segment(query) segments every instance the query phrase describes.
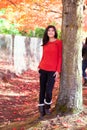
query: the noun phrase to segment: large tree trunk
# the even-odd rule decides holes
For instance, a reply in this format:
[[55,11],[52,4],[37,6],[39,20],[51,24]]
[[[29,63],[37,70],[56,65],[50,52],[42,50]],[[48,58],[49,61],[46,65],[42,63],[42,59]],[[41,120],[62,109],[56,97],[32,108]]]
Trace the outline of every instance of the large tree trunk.
[[68,112],[75,113],[82,111],[82,52],[82,24],[83,6],[83,0],[63,0],[63,15],[62,30],[63,48],[63,61],[61,77],[60,85],[60,89],[58,98],[56,108],[57,108],[57,112],[66,113]]

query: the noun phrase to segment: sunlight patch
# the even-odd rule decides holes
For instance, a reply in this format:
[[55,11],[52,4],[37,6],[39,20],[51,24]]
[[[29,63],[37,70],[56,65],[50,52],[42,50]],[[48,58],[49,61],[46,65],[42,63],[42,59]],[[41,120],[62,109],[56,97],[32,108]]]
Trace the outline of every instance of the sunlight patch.
[[20,93],[16,93],[12,91],[8,92],[10,91],[7,92],[6,90],[6,92],[0,91],[0,95],[9,96],[26,96],[27,92],[23,93],[24,92]]

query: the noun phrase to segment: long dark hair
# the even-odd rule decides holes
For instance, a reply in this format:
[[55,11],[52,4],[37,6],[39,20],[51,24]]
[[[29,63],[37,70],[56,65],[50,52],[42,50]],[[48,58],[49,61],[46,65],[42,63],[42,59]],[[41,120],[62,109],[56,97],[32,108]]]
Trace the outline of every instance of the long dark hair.
[[85,45],[87,45],[87,36],[85,40]]
[[49,40],[48,34],[47,33],[49,29],[49,28],[53,28],[55,32],[55,33],[54,37],[57,38],[57,34],[58,36],[57,31],[55,27],[56,26],[50,25],[45,29],[45,30],[43,38],[43,42],[42,46],[46,45]]

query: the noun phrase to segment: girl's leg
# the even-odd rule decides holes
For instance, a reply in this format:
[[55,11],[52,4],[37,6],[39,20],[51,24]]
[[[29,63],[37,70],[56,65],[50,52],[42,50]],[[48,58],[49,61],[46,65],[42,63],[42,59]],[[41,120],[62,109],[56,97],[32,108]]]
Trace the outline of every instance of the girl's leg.
[[38,71],[40,72],[40,87],[39,100],[39,105],[44,105],[45,93],[46,89],[47,77],[46,71],[42,70]]
[[86,72],[85,71],[87,67],[87,60],[83,60],[82,63],[82,71],[83,77],[86,77]]
[[44,102],[45,102],[45,110],[46,114],[50,114],[50,113],[49,109],[52,102],[51,103],[52,97],[52,92],[54,85],[55,81],[55,77],[53,76],[55,72],[48,72],[48,78],[46,88],[46,98]]
[[86,76],[87,78],[86,73],[85,71],[87,67],[87,60],[83,60],[82,63],[82,73],[83,77],[82,82],[84,86],[86,82]]
[[39,106],[40,118],[43,119],[43,117],[45,114],[45,106],[44,102],[45,96],[46,87],[47,77],[46,72],[43,70],[39,70],[40,76],[40,87],[39,100]]
[[52,97],[52,92],[54,85],[55,81],[55,77],[53,76],[55,72],[48,72],[48,78],[46,88],[46,101],[48,104],[51,103]]

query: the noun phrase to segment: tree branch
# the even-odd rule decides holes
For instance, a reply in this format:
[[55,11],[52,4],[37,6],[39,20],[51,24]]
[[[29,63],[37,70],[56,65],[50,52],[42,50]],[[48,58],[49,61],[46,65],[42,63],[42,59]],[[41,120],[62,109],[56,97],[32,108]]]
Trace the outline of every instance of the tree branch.
[[10,0],[6,0],[9,2],[16,7],[17,7],[15,3]]
[[[49,12],[52,12],[62,14],[62,12],[57,11],[50,9],[49,8],[45,6],[44,9],[49,10]],[[43,6],[35,2],[36,6],[42,7],[43,9]],[[33,9],[36,10],[40,10],[38,9]]]

